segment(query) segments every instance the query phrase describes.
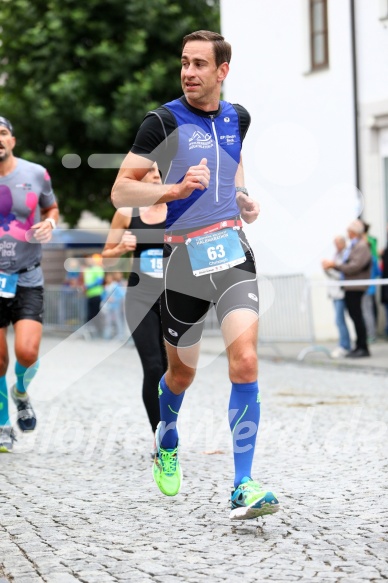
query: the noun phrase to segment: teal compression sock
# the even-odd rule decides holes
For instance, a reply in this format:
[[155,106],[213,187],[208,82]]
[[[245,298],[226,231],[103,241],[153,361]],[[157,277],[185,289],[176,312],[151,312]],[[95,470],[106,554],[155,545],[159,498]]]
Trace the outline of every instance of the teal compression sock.
[[159,385],[159,400],[162,429],[160,434],[162,447],[166,449],[173,449],[176,447],[178,439],[178,435],[176,426],[178,415],[184,396],[184,391],[179,395],[172,393],[165,382],[165,376],[163,376]]
[[232,388],[229,405],[229,422],[232,433],[235,471],[235,479],[234,486],[237,487],[241,482],[244,477],[251,477],[251,471],[260,417],[260,395],[257,381],[250,383],[232,383]]
[[16,388],[19,393],[26,393],[29,385],[32,380],[36,374],[38,370],[39,366],[39,360],[27,368],[22,365],[16,360],[15,367],[15,372],[17,379]]
[[8,400],[8,392],[6,380],[5,376],[0,377],[0,426],[10,425],[9,415]]

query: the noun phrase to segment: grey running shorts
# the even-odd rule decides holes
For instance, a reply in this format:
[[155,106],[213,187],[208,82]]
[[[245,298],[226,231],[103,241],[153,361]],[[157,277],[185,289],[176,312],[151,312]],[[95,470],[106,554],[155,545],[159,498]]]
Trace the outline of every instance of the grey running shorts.
[[259,314],[259,298],[255,262],[253,254],[244,234],[241,230],[239,234],[246,258],[245,262],[229,269],[208,275],[204,275],[197,277],[193,275],[185,243],[173,244],[164,244],[164,291],[161,298],[161,310],[164,339],[173,346],[188,347],[195,345],[201,338],[206,315],[210,307],[215,306],[217,317],[220,324],[229,313],[241,309],[247,309]]

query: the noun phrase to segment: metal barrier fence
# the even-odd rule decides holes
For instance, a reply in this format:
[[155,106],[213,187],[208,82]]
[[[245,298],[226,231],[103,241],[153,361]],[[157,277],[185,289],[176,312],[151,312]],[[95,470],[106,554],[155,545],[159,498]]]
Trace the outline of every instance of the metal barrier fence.
[[45,285],[45,315],[44,317],[45,329],[61,332],[73,332],[77,330],[84,324],[86,315],[86,302],[84,294],[82,290],[77,288],[71,288],[64,286]]
[[[286,275],[259,277],[260,315],[260,326],[259,343],[299,342],[314,343],[314,331],[310,289],[307,278],[302,274]],[[219,327],[214,309],[211,309],[205,322],[205,332],[212,333],[218,331]]]
[[[293,274],[275,276],[259,277],[260,305],[260,343],[303,342],[314,345],[314,331],[310,291],[310,287],[307,280],[303,274]],[[85,310],[86,302],[82,290],[63,286],[46,285],[45,290],[45,329],[67,332],[73,332],[80,328],[85,322]],[[205,334],[219,334],[219,327],[214,309],[211,308],[205,322]]]
[[[313,343],[315,339],[310,291],[307,278],[302,274],[291,274],[289,275],[271,276],[267,278],[267,282],[273,288],[273,302],[262,315],[260,319],[260,342],[304,342]],[[264,301],[266,290],[268,286],[263,286],[263,292],[260,301]],[[259,288],[261,287],[259,278]]]

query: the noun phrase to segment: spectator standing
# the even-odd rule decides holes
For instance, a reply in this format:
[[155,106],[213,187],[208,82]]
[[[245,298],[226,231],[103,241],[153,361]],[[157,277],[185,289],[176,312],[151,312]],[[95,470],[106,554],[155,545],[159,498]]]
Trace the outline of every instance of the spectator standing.
[[[377,324],[378,314],[376,296],[377,286],[372,284],[367,289],[362,299],[362,310],[367,332],[368,343],[372,343],[376,340],[377,332]],[[364,237],[369,245],[371,253],[371,271],[370,278],[375,279],[379,278],[381,274],[379,264],[378,245],[377,238],[370,234],[370,225],[364,221],[362,221],[364,228]]]
[[114,332],[114,319],[113,315],[114,307],[114,301],[113,294],[115,289],[117,285],[113,278],[113,273],[107,272],[104,277],[104,287],[101,299],[100,311],[102,318],[102,337],[107,340],[112,339]]
[[364,280],[370,278],[371,266],[371,254],[369,246],[364,237],[364,228],[363,224],[359,219],[355,219],[350,224],[347,230],[350,244],[343,258],[343,263],[337,266],[333,260],[323,260],[323,269],[332,268],[339,271],[343,275],[345,295],[345,304],[350,317],[353,321],[356,333],[356,343],[355,348],[348,353],[347,357],[353,358],[370,357],[367,342],[367,334],[361,306],[362,298],[368,286],[364,284],[346,285],[346,281]]
[[[385,335],[388,340],[388,285],[381,285],[381,302],[385,309]],[[388,279],[388,243],[384,250],[381,254],[381,263],[382,279]]]
[[85,292],[87,307],[86,313],[87,333],[92,336],[100,334],[101,324],[98,318],[99,311],[100,311],[101,300],[104,289],[104,271],[102,265],[102,259],[100,254],[93,254],[86,258],[86,266],[83,272],[83,284]]
[[118,271],[119,272],[113,272],[113,279],[116,284],[115,293],[114,291],[116,305],[114,313],[114,321],[116,328],[116,335],[117,339],[123,341],[128,339],[128,335],[127,331],[125,313],[125,302],[127,286],[127,281],[123,278],[123,273]]
[[[328,290],[328,294],[333,303],[335,314],[335,320],[339,335],[339,344],[331,353],[332,358],[339,358],[344,357],[351,351],[351,343],[348,329],[345,318],[346,309],[345,304],[345,291],[339,286],[329,285]],[[346,248],[346,239],[342,236],[338,236],[334,239],[334,243],[336,250],[333,260],[335,265],[342,265],[344,255]],[[341,273],[337,270],[333,268],[326,268],[325,272],[327,276],[338,281],[341,279]]]
[[[377,305],[376,300],[377,286],[374,284],[370,284],[362,298],[362,311],[366,327],[368,343],[372,343],[376,341],[377,333]],[[381,272],[377,258],[371,253],[371,266],[370,279],[377,279],[381,276]]]
[[105,275],[104,289],[101,302],[101,310],[103,326],[103,330],[102,335],[104,339],[115,339],[123,341],[125,337],[124,317],[125,319],[124,309],[125,288],[121,285],[121,274],[107,271]]

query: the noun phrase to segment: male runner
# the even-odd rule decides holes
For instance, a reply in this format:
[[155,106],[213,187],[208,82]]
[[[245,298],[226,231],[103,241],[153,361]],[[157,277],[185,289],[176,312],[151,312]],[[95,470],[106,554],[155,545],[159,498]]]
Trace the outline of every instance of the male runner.
[[[164,293],[162,297],[162,320],[168,358],[168,370],[160,381],[159,394],[161,421],[156,432],[157,452],[153,468],[154,481],[165,495],[174,496],[179,492],[182,476],[178,455],[179,442],[176,424],[185,391],[194,380],[203,325],[209,306],[215,305],[225,343],[232,386],[229,407],[229,421],[233,438],[235,471],[234,486],[231,496],[231,520],[243,520],[276,512],[279,508],[277,497],[251,478],[251,471],[260,414],[260,397],[257,380],[258,370],[257,345],[259,305],[257,279],[253,254],[243,231],[241,219],[250,224],[259,215],[259,204],[250,197],[245,187],[241,155],[242,142],[250,124],[250,116],[242,106],[220,101],[221,86],[229,71],[231,48],[221,35],[208,31],[197,31],[183,38],[181,79],[184,96],[148,113],[139,130],[134,143],[120,170],[112,191],[112,199],[115,206],[144,206],[164,202],[168,203],[164,255]],[[158,162],[164,181],[163,185],[139,183],[154,160]]]
[[6,377],[9,361],[6,333],[8,326],[13,325],[16,362],[15,366],[16,382],[10,390],[12,398],[17,408],[17,422],[21,431],[25,432],[34,430],[36,425],[36,417],[27,392],[28,386],[38,369],[38,355],[42,332],[43,302],[43,276],[40,264],[42,251],[40,245],[50,240],[58,218],[58,209],[48,173],[42,166],[14,157],[13,150],[16,142],[11,122],[4,117],[0,117],[0,452],[12,452],[15,435],[9,419],[8,392]]

